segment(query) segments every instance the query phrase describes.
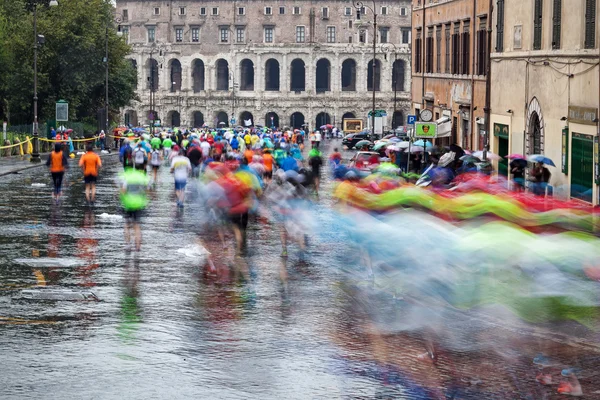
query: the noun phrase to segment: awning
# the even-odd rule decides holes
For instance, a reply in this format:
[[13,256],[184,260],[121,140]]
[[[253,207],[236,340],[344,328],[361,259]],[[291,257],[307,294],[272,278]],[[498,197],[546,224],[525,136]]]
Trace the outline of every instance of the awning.
[[452,132],[452,124],[449,117],[445,116],[443,116],[435,122],[438,126],[437,131],[437,138],[450,137]]

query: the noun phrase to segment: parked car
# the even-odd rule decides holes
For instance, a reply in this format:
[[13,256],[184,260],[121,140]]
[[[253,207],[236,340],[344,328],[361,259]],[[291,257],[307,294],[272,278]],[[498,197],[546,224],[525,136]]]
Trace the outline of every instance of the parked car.
[[359,133],[349,134],[344,137],[342,141],[342,145],[347,147],[348,149],[352,149],[359,142],[363,140],[370,140],[370,136],[366,133]]
[[379,166],[380,162],[380,157],[377,152],[373,152],[359,151],[354,155],[350,161],[349,167],[358,169],[362,171],[370,172],[374,169]]

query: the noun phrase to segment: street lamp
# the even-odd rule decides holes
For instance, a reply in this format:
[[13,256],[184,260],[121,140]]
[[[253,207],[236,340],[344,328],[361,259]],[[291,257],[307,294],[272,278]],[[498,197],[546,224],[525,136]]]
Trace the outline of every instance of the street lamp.
[[372,73],[372,87],[373,91],[372,98],[372,113],[371,117],[372,121],[372,134],[375,135],[375,103],[376,99],[375,92],[375,83],[376,61],[376,53],[377,31],[377,18],[376,5],[375,0],[372,0],[372,7],[363,5],[365,4],[361,1],[356,1],[354,5],[357,11],[357,19],[360,20],[362,10],[367,8],[371,10],[373,14],[373,50]]
[[[397,75],[394,69],[397,59],[398,48],[392,43],[389,42],[382,45],[382,49],[386,54],[390,52],[393,47],[394,59],[394,63],[392,67],[392,83],[394,90],[394,102],[392,122],[393,122],[396,115],[397,107]],[[391,127],[395,130],[397,127]]]
[[[39,151],[39,142],[38,119],[38,107],[37,84],[37,69],[38,49],[39,45],[44,43],[44,36],[37,34],[37,7],[40,0],[32,0],[33,11],[34,37],[34,94],[33,98],[34,104],[33,143],[33,150],[30,161],[34,163],[38,163],[41,162]],[[58,6],[57,0],[52,0],[48,3],[50,7]]]
[[[109,124],[109,62],[108,64],[109,56],[109,47],[108,49],[109,41],[109,28],[110,22],[108,22],[106,26],[105,37],[105,56],[104,60],[105,66],[105,128],[104,130],[106,134],[108,134]],[[113,22],[118,25],[122,22],[122,17],[117,16],[113,18]],[[119,28],[117,35],[122,37],[122,33]]]

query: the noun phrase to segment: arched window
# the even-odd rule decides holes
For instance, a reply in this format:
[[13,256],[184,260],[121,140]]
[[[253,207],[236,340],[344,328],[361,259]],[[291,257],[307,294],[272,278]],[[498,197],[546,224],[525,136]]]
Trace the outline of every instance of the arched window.
[[368,91],[380,91],[380,78],[381,64],[379,60],[375,60],[375,68],[373,68],[373,59],[368,64],[368,68],[367,87]]
[[266,61],[265,68],[265,91],[280,91],[280,69],[279,62],[274,59],[270,59]]
[[316,65],[316,74],[315,78],[316,88],[316,92],[319,93],[330,91],[330,64],[329,60],[323,58],[318,61]]
[[130,126],[138,126],[137,115],[136,111],[132,110],[127,110],[124,115],[124,119],[125,125]]
[[204,117],[202,113],[202,112],[197,111],[193,113],[193,124],[194,128],[201,128],[204,124]]
[[177,111],[171,111],[170,114],[169,122],[171,127],[179,127],[181,123],[180,118],[180,113]]
[[149,59],[147,64],[148,72],[148,81],[147,79],[148,84],[147,88],[153,91],[157,91],[159,87],[159,86],[158,63],[156,59]]
[[542,134],[540,120],[539,116],[537,112],[533,112],[530,118],[529,135],[530,133],[530,154],[542,154]]
[[216,123],[217,127],[228,127],[229,125],[229,121],[227,113],[223,111],[219,112],[218,112],[216,116]]
[[291,62],[290,81],[290,91],[300,92],[305,91],[305,63],[300,59],[295,59]]
[[341,79],[341,83],[342,91],[356,91],[356,61],[352,59],[346,59],[342,64]]
[[223,59],[219,59],[216,63],[216,90],[221,91],[227,91],[229,88],[229,71],[228,62]]
[[303,114],[299,112],[295,112],[291,115],[290,120],[290,126],[295,129],[299,129],[302,128],[305,123],[305,118]]
[[170,87],[172,92],[180,91],[182,83],[182,70],[181,63],[176,59],[171,61],[171,69],[170,73],[171,83]]
[[193,63],[193,69],[192,73],[193,83],[193,90],[195,94],[205,89],[205,68],[204,63],[201,59],[196,59]]
[[397,60],[393,63],[392,80],[392,89],[395,91],[404,91],[405,89],[404,81],[405,67],[405,62],[402,60]]
[[245,111],[240,114],[239,126],[240,125],[244,127],[248,127],[253,126],[255,122],[254,119],[253,114],[247,111]]
[[329,124],[331,124],[331,118],[329,114],[324,112],[317,114],[316,121],[316,127],[318,130],[322,126]]
[[275,128],[279,127],[279,117],[276,113],[272,112],[270,112],[266,114],[265,119],[265,126],[271,127],[275,127]]
[[245,91],[254,91],[254,65],[252,61],[248,59],[243,59],[240,64],[240,90]]

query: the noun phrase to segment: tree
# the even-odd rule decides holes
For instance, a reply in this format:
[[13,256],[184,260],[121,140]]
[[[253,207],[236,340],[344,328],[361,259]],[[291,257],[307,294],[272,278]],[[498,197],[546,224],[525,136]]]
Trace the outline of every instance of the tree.
[[[59,0],[59,6],[50,9],[38,4],[38,33],[45,36],[45,43],[38,50],[38,95],[39,121],[54,118],[55,102],[62,99],[69,102],[70,119],[95,123],[98,110],[105,107],[105,42],[108,31],[109,55],[109,92],[111,116],[118,116],[118,110],[135,98],[137,72],[126,57],[131,51],[124,39],[117,36],[113,20],[114,8],[108,0]],[[0,65],[6,66],[0,69],[0,117],[9,118],[11,123],[30,123],[33,119],[33,16],[30,12],[33,0],[0,0]]]

